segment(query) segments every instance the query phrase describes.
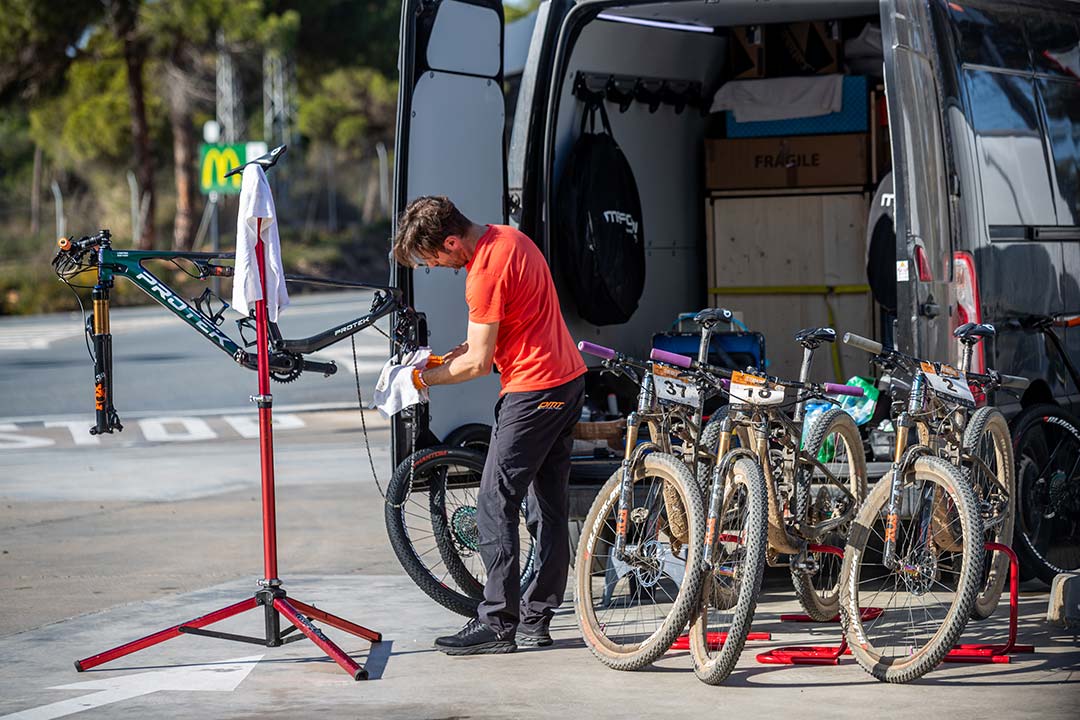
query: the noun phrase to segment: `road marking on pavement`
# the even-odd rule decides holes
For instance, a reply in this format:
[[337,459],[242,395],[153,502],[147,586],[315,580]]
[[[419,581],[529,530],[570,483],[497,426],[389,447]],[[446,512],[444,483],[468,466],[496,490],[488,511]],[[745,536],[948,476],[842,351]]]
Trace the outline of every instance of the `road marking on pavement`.
[[[0,451],[33,449],[68,443],[68,438],[44,437],[36,433],[41,427],[66,429],[74,446],[92,446],[101,445],[101,436],[89,435],[89,429],[94,421],[90,418],[78,420],[71,419],[21,424],[0,421]],[[126,436],[131,437],[131,427],[135,426],[145,442],[160,443],[210,441],[220,438],[221,425],[216,429],[204,417],[184,416],[160,416],[135,420],[127,426]],[[258,416],[254,414],[232,414],[220,416],[221,420],[239,436],[245,438],[255,438],[259,437]],[[306,427],[307,423],[298,415],[290,413],[274,413],[272,421],[274,431],[293,430]],[[212,417],[208,420],[218,420]]]
[[127,675],[51,687],[55,690],[97,690],[97,692],[2,716],[0,720],[52,720],[106,705],[161,691],[186,691],[233,692],[265,655],[256,655],[227,660],[217,663]]

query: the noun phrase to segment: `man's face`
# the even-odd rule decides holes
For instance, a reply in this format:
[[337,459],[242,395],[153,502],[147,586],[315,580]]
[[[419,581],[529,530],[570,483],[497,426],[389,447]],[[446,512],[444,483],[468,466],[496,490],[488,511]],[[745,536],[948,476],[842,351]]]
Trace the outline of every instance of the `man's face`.
[[443,267],[457,270],[465,267],[468,261],[465,251],[460,240],[457,236],[449,236],[443,243],[442,247],[433,255],[426,255],[421,258],[428,268]]

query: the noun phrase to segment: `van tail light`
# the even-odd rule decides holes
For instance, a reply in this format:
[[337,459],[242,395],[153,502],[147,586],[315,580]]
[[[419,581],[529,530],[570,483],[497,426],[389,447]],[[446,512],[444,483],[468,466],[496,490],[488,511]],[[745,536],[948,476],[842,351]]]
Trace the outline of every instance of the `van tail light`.
[[[956,312],[954,316],[954,328],[969,322],[976,323],[981,323],[981,308],[976,272],[972,255],[965,251],[956,251],[953,258],[954,266],[954,285],[956,301]],[[980,373],[985,373],[985,355],[982,341],[975,345],[970,371]]]
[[930,266],[924,248],[920,245],[915,245],[915,262],[919,281],[924,282],[931,282],[933,278],[930,270]]

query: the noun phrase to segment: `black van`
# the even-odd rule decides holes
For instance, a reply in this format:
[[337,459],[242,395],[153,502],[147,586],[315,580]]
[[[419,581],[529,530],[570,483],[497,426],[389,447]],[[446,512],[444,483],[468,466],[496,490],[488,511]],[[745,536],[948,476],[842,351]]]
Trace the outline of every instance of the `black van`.
[[[1057,402],[1080,410],[1080,398],[1045,339],[1009,326],[1015,316],[1080,311],[1080,2],[962,0],[638,2],[544,0],[537,12],[523,72],[516,84],[511,124],[505,98],[502,6],[491,0],[405,0],[402,13],[399,108],[395,162],[395,209],[422,194],[447,194],[475,221],[514,224],[536,241],[555,268],[563,240],[555,231],[557,189],[567,156],[581,125],[580,87],[611,88],[622,99],[637,86],[667,100],[607,103],[612,129],[637,178],[646,240],[646,281],[637,312],[624,324],[599,327],[585,322],[564,292],[563,312],[574,336],[646,356],[651,338],[682,312],[716,304],[739,310],[746,325],[765,333],[775,374],[795,375],[798,355],[790,336],[801,327],[825,324],[891,342],[911,354],[956,361],[959,351],[950,331],[963,321],[994,322],[1000,333],[975,363],[1035,379],[1020,402]],[[738,109],[712,113],[716,91],[732,80],[779,78],[790,88],[821,82],[844,92],[834,126],[780,119],[780,126],[740,120]],[[438,350],[459,342],[467,329],[462,277],[450,271],[397,268],[395,282],[427,317],[431,345]],[[464,423],[490,423],[498,379],[433,389],[429,428],[440,439]],[[840,346],[820,379],[839,379],[867,370],[865,354]],[[1079,328],[1062,332],[1069,355],[1080,359]],[[395,463],[409,452],[400,423],[395,433]],[[762,155],[781,157],[778,175],[766,176]]]

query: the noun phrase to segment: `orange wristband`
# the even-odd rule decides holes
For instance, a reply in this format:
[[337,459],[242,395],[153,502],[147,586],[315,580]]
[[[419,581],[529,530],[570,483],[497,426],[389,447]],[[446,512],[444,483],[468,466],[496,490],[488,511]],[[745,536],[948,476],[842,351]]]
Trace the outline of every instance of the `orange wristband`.
[[426,389],[430,386],[426,383],[425,383],[422,377],[422,370],[419,368],[414,368],[412,374],[412,379],[415,389],[420,390]]
[[442,366],[445,362],[443,355],[435,355],[433,354],[428,357],[427,366],[431,367]]

